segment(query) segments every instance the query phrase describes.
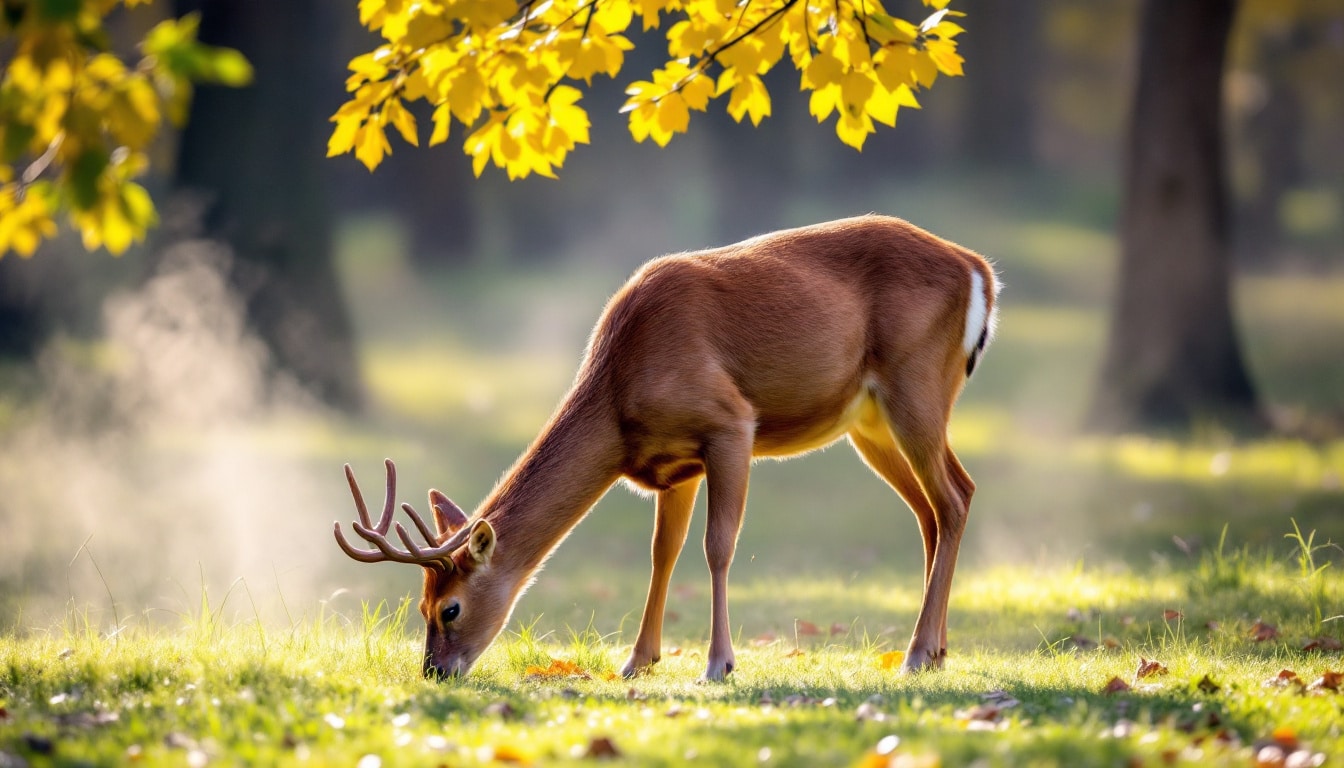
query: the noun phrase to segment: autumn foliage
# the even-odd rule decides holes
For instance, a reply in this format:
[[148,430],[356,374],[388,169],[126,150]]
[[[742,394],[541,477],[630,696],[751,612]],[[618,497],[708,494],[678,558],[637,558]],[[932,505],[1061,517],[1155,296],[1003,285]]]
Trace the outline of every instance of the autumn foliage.
[[156,220],[155,208],[145,188],[134,181],[148,169],[150,149],[165,121],[180,125],[186,117],[194,81],[241,85],[251,81],[251,65],[236,51],[202,45],[196,41],[197,18],[165,19],[153,27],[139,44],[139,55],[129,62],[112,52],[104,18],[121,8],[148,4],[148,0],[84,0],[5,2],[0,19],[0,43],[9,57],[0,76],[0,258],[11,249],[26,257],[57,232],[56,218],[63,212],[90,251],[101,246],[117,255],[143,236]]
[[633,45],[628,35],[637,18],[642,30],[665,29],[668,61],[646,77],[629,83],[623,111],[636,141],[652,140],[661,146],[688,129],[692,111],[705,111],[714,99],[727,98],[726,109],[737,122],[749,117],[754,125],[772,113],[771,97],[761,77],[787,56],[800,75],[800,89],[810,92],[810,110],[820,123],[836,113],[836,134],[846,144],[860,150],[876,123],[894,125],[900,107],[919,107],[915,93],[934,84],[939,74],[962,74],[955,38],[963,29],[949,19],[948,0],[922,0],[936,10],[919,24],[888,14],[880,0],[836,0],[822,4],[787,0],[481,0],[359,0],[360,20],[386,42],[350,62],[349,100],[334,114],[328,156],[352,152],[372,171],[391,150],[387,135],[389,126],[411,145],[420,144],[419,125],[406,103],[422,100],[433,106],[429,146],[447,142],[455,122],[465,134],[463,146],[478,176],[491,163],[515,179],[535,173],[551,177],[577,144],[588,143],[590,125],[579,84],[589,85],[595,75],[618,76]]

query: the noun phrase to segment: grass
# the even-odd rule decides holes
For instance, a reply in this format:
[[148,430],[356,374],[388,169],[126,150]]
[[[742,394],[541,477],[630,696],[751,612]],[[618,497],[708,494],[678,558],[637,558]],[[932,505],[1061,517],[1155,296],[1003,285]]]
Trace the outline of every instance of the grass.
[[[739,668],[725,685],[694,682],[703,665],[704,622],[682,619],[654,672],[631,681],[615,678],[634,629],[601,603],[587,627],[540,634],[536,622],[513,626],[465,681],[435,684],[418,677],[418,619],[408,605],[332,609],[281,630],[247,622],[225,626],[208,604],[169,630],[135,623],[108,638],[77,613],[53,630],[8,633],[0,638],[0,758],[40,765],[322,764],[361,765],[589,764],[606,739],[631,765],[886,765],[1030,765],[1254,765],[1258,749],[1274,741],[1299,744],[1307,755],[1344,756],[1344,693],[1265,684],[1285,668],[1307,683],[1344,667],[1340,654],[1299,650],[1320,632],[1338,639],[1344,626],[1314,616],[1318,599],[1337,608],[1344,593],[1338,569],[1323,569],[1308,533],[1298,554],[1319,560],[1308,571],[1290,557],[1223,544],[1161,574],[1083,566],[1042,569],[1007,566],[962,575],[951,612],[952,655],[944,672],[905,677],[881,666],[882,652],[903,646],[919,595],[910,578],[863,577],[843,590],[845,605],[834,606],[837,589],[801,576],[739,590],[732,598],[744,615],[775,614],[783,631],[737,638]],[[577,664],[583,676],[538,675],[554,658]],[[1168,673],[1136,679],[1141,658],[1161,661]],[[895,752],[879,761],[874,751],[890,735],[900,740]],[[1257,642],[1252,629],[1274,624],[1275,636]],[[1132,689],[1105,693],[1113,677]],[[614,622],[626,630],[603,634]]]

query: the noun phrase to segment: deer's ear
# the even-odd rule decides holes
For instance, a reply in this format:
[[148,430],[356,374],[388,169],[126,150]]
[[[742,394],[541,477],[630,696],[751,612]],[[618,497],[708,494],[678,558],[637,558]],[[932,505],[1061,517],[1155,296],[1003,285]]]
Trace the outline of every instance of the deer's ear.
[[445,495],[437,490],[429,490],[429,505],[433,509],[436,527],[440,537],[452,534],[465,525],[467,521],[467,517],[461,509]]
[[495,530],[488,522],[482,519],[478,519],[471,529],[467,545],[469,554],[479,563],[487,565],[494,551],[496,541]]

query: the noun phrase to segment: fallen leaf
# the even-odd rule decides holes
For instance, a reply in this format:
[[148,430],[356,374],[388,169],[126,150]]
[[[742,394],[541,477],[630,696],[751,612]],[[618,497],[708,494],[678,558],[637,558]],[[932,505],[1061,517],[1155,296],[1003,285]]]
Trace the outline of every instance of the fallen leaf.
[[1129,691],[1132,686],[1117,676],[1112,678],[1103,688],[1101,692],[1108,695],[1120,692]]
[[1291,751],[1296,749],[1299,743],[1297,735],[1294,729],[1289,726],[1279,726],[1272,731],[1271,736],[1274,742],[1286,750]]
[[1101,644],[1104,647],[1109,650],[1114,650],[1120,648],[1121,644],[1118,639],[1111,635],[1107,635],[1102,639]]
[[678,646],[672,646],[666,653],[666,655],[671,656],[679,656],[683,654],[683,649]]
[[602,679],[609,682],[614,681],[620,679],[620,675],[614,671],[609,671],[603,675]]
[[1277,626],[1258,620],[1252,626],[1249,633],[1252,639],[1256,642],[1264,642],[1278,638],[1280,633]]
[[882,653],[879,657],[879,664],[882,669],[887,670],[894,668],[898,668],[903,661],[904,657],[904,652],[897,650]]
[[1138,667],[1135,674],[1135,679],[1143,679],[1151,676],[1168,674],[1169,670],[1166,666],[1155,660],[1151,660],[1141,657]]
[[784,654],[784,658],[790,658],[805,655],[806,652],[800,648],[796,647]]
[[533,759],[531,754],[517,747],[507,744],[481,747],[477,753],[477,758],[483,762],[493,761],[523,765],[530,765]]
[[1263,687],[1285,687],[1295,684],[1300,686],[1304,684],[1299,676],[1293,671],[1285,668],[1274,676],[1264,681]]
[[1097,648],[1097,643],[1091,639],[1081,634],[1076,634],[1068,638],[1078,650],[1087,651]]
[[8,720],[9,716],[9,711],[2,705],[0,705],[0,721]]
[[1163,617],[1165,621],[1179,620],[1185,618],[1181,611],[1174,609],[1167,609],[1163,611]]
[[590,759],[613,759],[621,757],[622,754],[609,737],[594,737],[590,741],[584,756]]
[[970,708],[958,710],[954,712],[954,717],[959,720],[966,721],[979,721],[996,722],[1000,719],[1001,711],[999,707],[992,704],[980,704]]
[[1328,671],[1323,672],[1322,676],[1307,686],[1307,690],[1328,690],[1336,692],[1340,691],[1341,684],[1344,683],[1344,673]]
[[531,678],[550,678],[577,677],[585,679],[591,679],[591,675],[574,663],[566,660],[552,659],[550,664],[547,668],[536,665],[526,667],[525,676]]
[[849,626],[838,622],[831,624],[829,633],[832,637],[845,634],[849,631]]
[[1218,692],[1222,687],[1216,683],[1206,674],[1196,683],[1196,687],[1202,692],[1211,694]]
[[821,630],[816,624],[809,621],[801,620],[795,620],[795,631],[798,636],[816,636],[821,634]]
[[1344,650],[1344,643],[1333,637],[1323,636],[1309,640],[1302,648],[1303,651],[1337,651]]

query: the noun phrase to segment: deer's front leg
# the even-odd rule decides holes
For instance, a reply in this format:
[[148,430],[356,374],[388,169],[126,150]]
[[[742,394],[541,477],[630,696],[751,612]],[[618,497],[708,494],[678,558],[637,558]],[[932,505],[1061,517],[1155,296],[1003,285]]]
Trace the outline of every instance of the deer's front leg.
[[651,557],[652,561],[652,572],[649,589],[638,635],[629,658],[620,671],[624,677],[633,677],[660,659],[662,625],[669,581],[679,555],[684,545],[700,480],[697,478],[660,492],[657,498]]
[[711,636],[706,670],[702,679],[706,681],[719,681],[733,671],[735,659],[732,647],[727,597],[728,576],[742,522],[750,470],[753,430],[751,422],[743,423],[741,431],[717,437],[705,450],[709,494],[708,515],[704,548],[711,577]]

